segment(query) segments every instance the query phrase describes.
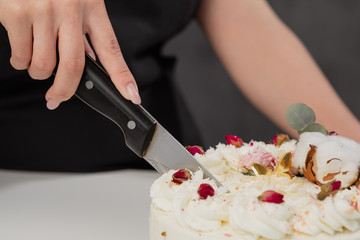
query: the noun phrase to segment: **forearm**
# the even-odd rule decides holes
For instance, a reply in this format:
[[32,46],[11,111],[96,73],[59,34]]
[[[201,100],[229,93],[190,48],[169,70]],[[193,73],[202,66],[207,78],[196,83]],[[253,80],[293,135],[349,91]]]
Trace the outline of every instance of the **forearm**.
[[335,130],[340,134],[360,141],[360,125],[358,121],[345,105],[324,76],[305,48],[297,38],[277,17],[265,1],[259,0],[229,0],[225,1],[213,0],[204,0],[199,13],[199,19],[215,50],[233,80],[251,102],[270,119],[285,131],[295,135],[294,131],[287,125],[285,118],[286,109],[293,103],[302,102],[310,106],[316,112],[317,120],[329,130]]

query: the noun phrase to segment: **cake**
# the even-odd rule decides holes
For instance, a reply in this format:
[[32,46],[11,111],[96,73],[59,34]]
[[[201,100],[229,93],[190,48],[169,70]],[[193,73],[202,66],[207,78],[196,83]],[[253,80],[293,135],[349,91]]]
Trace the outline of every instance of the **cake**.
[[304,131],[310,124],[314,124],[313,120],[301,127],[300,138],[291,140],[286,134],[277,134],[270,143],[253,140],[245,144],[238,136],[226,136],[226,143],[220,143],[214,148],[209,148],[206,152],[197,146],[187,147],[196,159],[216,177],[224,185],[218,187],[214,180],[204,178],[201,170],[193,172],[186,169],[176,169],[166,172],[153,183],[150,193],[152,201],[150,211],[150,240],[201,240],[218,240],[239,239],[243,240],[270,239],[312,240],[337,239],[356,240],[360,239],[360,189],[359,184],[360,144],[337,134],[320,131]]

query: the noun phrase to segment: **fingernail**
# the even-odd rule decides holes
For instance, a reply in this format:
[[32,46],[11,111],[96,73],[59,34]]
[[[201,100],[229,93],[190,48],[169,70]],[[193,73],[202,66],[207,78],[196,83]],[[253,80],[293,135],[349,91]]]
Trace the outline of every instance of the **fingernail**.
[[61,102],[57,100],[53,99],[49,99],[46,104],[46,105],[49,110],[53,110],[57,108],[60,104]]
[[127,93],[131,101],[135,104],[139,104],[141,103],[141,99],[137,90],[134,84],[133,83],[129,83],[126,88],[127,89]]

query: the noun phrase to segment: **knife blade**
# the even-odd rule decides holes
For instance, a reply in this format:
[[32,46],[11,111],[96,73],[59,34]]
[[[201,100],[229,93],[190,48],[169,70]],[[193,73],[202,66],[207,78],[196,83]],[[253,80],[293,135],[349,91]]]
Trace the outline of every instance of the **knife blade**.
[[155,168],[158,172],[163,173],[171,169],[188,169],[192,171],[202,170],[205,178],[209,178],[214,180],[219,187],[223,185],[205,168],[163,127],[140,105],[136,105],[124,98],[116,88],[106,71],[100,66],[90,57],[86,54],[86,60],[84,72],[75,95],[89,106],[115,123],[122,131],[124,135],[126,144],[135,154],[144,159]]

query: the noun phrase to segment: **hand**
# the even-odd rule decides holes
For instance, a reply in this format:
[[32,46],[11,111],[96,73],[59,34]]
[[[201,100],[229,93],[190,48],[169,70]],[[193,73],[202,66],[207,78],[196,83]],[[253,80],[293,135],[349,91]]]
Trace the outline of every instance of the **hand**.
[[99,58],[116,87],[125,98],[136,104],[141,103],[136,83],[124,60],[116,37],[107,14],[104,0],[0,0],[0,22],[7,30],[11,48],[11,64],[15,69],[22,70],[27,69],[30,76],[34,79],[46,79],[50,77],[56,65],[56,48],[58,43],[59,63],[55,79],[53,84],[46,93],[47,107],[54,110],[62,102],[72,97],[76,90],[83,72],[85,61],[85,51],[94,57],[94,53],[91,49],[85,37],[87,33]]

